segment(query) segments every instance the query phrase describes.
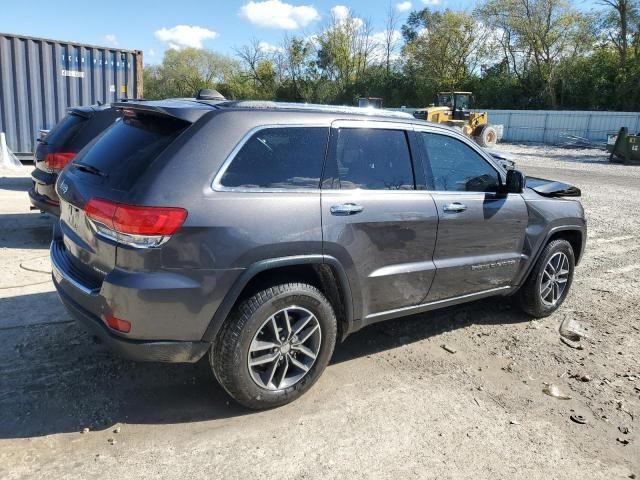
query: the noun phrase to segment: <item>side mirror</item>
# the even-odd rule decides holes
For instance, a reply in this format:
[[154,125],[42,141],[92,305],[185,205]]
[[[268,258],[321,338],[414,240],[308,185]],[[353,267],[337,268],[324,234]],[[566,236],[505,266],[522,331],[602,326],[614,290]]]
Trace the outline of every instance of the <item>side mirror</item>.
[[506,193],[522,193],[525,186],[526,179],[524,175],[521,171],[515,169],[507,170],[505,190]]

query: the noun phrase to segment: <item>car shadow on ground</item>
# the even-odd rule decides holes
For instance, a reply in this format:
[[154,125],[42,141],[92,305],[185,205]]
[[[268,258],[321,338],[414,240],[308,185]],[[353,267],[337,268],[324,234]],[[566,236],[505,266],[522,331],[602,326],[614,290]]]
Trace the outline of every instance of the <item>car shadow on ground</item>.
[[[206,358],[195,364],[167,364],[130,362],[114,356],[71,319],[62,307],[54,291],[0,299],[0,311],[9,313],[11,320],[0,319],[0,438],[20,438],[79,431],[86,427],[95,430],[107,429],[118,423],[141,424],[174,424],[231,418],[254,413],[234,403],[217,383],[208,365]],[[521,322],[529,319],[498,300],[486,300],[466,305],[374,325],[354,334],[337,346],[332,363],[337,364],[366,355],[394,348],[475,323],[491,324]],[[32,318],[25,305],[40,313],[40,317]]]
[[34,212],[28,213],[0,214],[0,248],[31,249],[42,249],[49,248],[51,241],[54,222],[57,220],[54,216]]
[[341,344],[337,346],[332,360],[334,364],[410,344],[454,330],[461,329],[474,324],[495,325],[528,322],[531,318],[513,306],[510,299],[503,297],[495,297],[406,317],[373,324],[351,335]]

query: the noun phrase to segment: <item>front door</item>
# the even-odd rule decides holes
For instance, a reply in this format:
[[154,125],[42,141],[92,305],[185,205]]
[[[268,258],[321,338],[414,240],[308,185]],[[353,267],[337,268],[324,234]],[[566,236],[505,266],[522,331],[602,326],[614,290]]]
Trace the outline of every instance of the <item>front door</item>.
[[393,311],[422,303],[427,296],[435,271],[432,255],[436,239],[438,217],[434,203],[430,195],[423,190],[416,189],[412,152],[409,146],[410,132],[405,131],[406,125],[342,121],[333,124],[325,176],[321,197],[324,253],[337,258],[351,272],[355,310],[368,322],[392,316]]
[[434,132],[418,132],[418,142],[423,148],[426,175],[439,216],[438,235],[433,259],[436,267],[435,278],[427,300],[435,301],[492,290],[508,289],[519,268],[528,218],[526,205],[521,195],[498,193],[501,180],[499,172],[476,148],[452,135]]

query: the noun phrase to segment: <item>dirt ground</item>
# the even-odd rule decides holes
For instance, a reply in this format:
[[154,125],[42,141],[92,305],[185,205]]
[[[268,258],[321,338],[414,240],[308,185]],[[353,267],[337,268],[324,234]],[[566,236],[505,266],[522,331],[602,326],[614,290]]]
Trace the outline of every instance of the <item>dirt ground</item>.
[[[0,472],[0,478],[306,478],[445,478],[610,479],[640,475],[640,167],[607,164],[604,151],[505,145],[499,149],[512,153],[525,174],[567,181],[581,187],[590,228],[586,256],[578,268],[570,296],[562,308],[548,319],[532,321],[499,298],[371,326],[338,345],[334,359],[315,387],[299,401],[282,408],[255,413],[232,403],[215,381],[205,362],[189,365],[142,364],[121,360],[99,346],[65,313],[50,283],[47,251],[52,220],[28,209],[29,166],[17,172],[0,172]],[[562,320],[574,320],[585,331],[581,351],[562,343],[558,332]],[[554,384],[571,399],[564,400],[543,394],[544,384]],[[571,416],[583,416],[585,424],[573,422]]]

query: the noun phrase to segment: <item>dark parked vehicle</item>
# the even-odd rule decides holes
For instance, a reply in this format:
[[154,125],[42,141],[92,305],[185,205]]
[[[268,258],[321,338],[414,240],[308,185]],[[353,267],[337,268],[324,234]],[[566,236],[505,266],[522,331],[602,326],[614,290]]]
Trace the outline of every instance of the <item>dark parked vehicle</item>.
[[33,208],[59,216],[60,212],[58,196],[55,192],[55,183],[60,172],[77,154],[82,148],[113,123],[122,115],[119,111],[111,109],[109,105],[94,105],[90,106],[69,108],[66,116],[45,135],[37,140],[37,146],[34,156],[35,168],[32,173],[33,186],[28,192]]
[[172,362],[194,362],[206,355],[219,382],[238,402],[255,409],[290,403],[309,389],[329,363],[336,341],[372,323],[487,297],[516,295],[523,309],[537,318],[549,315],[564,302],[586,242],[586,223],[580,202],[558,196],[580,194],[573,186],[537,179],[526,187],[523,174],[514,169],[505,170],[493,157],[455,130],[397,114],[348,108],[251,102],[172,101],[114,104],[125,116],[74,158],[58,179],[57,191],[61,199],[61,217],[51,247],[54,283],[66,308],[115,351],[131,359]]

